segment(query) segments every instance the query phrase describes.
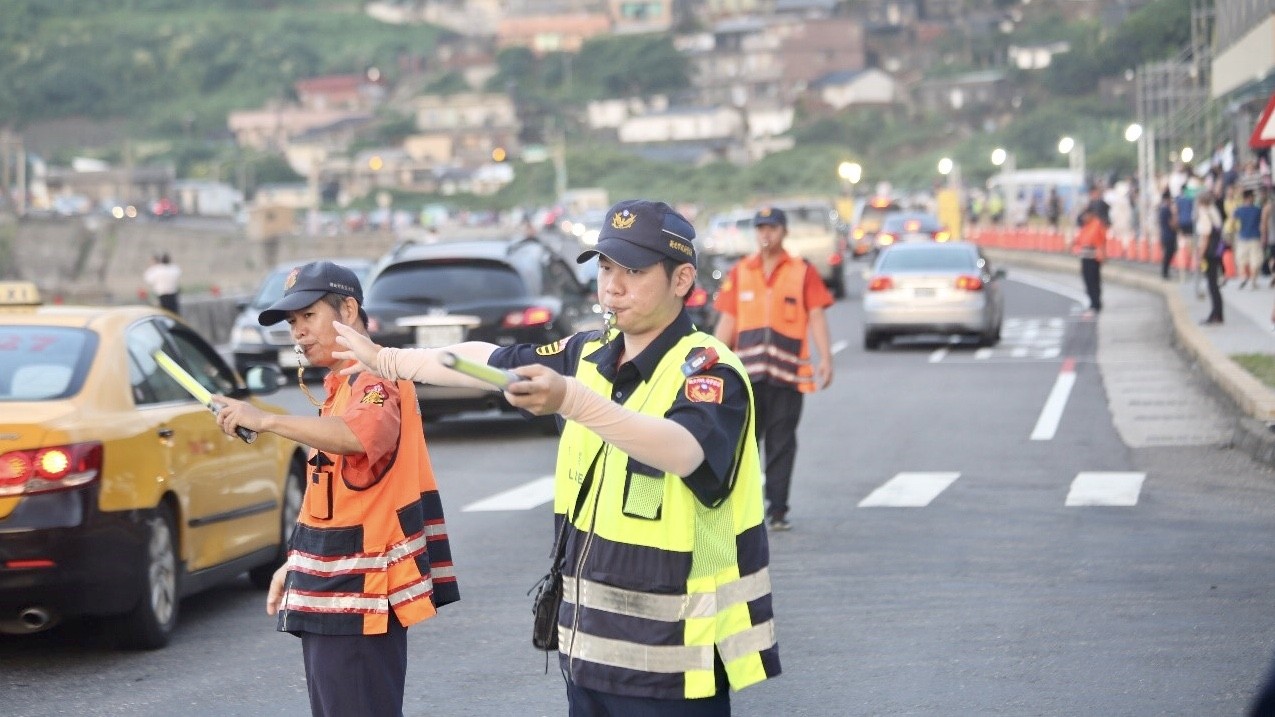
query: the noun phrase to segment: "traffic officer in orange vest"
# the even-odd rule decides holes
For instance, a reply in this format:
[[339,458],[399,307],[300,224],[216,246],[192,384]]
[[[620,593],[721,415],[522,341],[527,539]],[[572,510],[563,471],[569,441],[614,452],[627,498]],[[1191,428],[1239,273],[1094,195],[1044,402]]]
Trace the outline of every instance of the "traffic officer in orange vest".
[[[787,234],[787,219],[783,209],[767,207],[756,212],[753,222],[760,251],[735,263],[721,286],[714,305],[720,314],[715,336],[735,350],[747,368],[756,402],[758,443],[763,445],[765,460],[765,492],[769,527],[775,531],[788,531],[789,494],[797,446],[796,431],[801,415],[804,394],[830,386],[833,376],[830,336],[824,309],[835,302],[816,269],[803,259],[787,253],[782,243]],[[811,366],[808,337],[812,338],[818,353],[818,366]]]
[[[536,415],[558,414],[564,420],[555,473],[554,513],[561,566],[562,594],[556,636],[571,717],[726,717],[731,714],[730,693],[781,673],[773,617],[760,474],[746,370],[726,346],[694,326],[683,305],[694,286],[696,256],[693,225],[664,202],[626,200],[609,209],[596,245],[579,256],[580,263],[598,257],[598,301],[615,317],[612,324],[543,346],[466,342],[445,350],[520,375],[503,393],[512,404]],[[336,326],[349,350],[339,354],[383,375],[445,385],[475,385],[442,365],[440,350],[380,348],[350,327]]]
[[341,321],[366,335],[361,285],[352,270],[322,260],[296,268],[286,277],[284,295],[258,316],[262,326],[288,320],[294,340],[310,365],[331,369],[324,380],[327,395],[317,417],[280,415],[262,411],[245,402],[218,396],[220,427],[231,436],[239,425],[257,431],[269,431],[312,447],[306,492],[285,565],[276,572],[267,597],[267,614],[278,614],[278,629],[301,636],[311,710],[316,717],[399,717],[402,713],[406,667],[406,628],[434,616],[437,607],[459,599],[441,503],[430,464],[413,383],[389,381],[366,372],[343,375],[337,369],[350,365],[332,355],[338,349],[333,321]]

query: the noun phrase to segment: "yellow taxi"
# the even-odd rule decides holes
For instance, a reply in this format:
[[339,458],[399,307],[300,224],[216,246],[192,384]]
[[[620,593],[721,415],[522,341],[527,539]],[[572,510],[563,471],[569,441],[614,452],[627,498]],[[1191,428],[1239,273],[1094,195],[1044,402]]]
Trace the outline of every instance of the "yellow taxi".
[[[263,589],[285,555],[285,547],[304,492],[304,451],[299,445],[267,433],[248,443],[220,432],[213,414],[156,365],[153,355],[161,348],[211,393],[244,398],[277,390],[277,369],[254,369],[251,390],[206,341],[172,314],[145,306],[89,307],[41,305],[34,285],[21,282],[0,282],[0,633],[28,633],[48,629],[67,616],[112,615],[122,646],[149,649],[165,646],[175,626],[181,597],[246,572]],[[282,411],[252,397],[264,410]]]

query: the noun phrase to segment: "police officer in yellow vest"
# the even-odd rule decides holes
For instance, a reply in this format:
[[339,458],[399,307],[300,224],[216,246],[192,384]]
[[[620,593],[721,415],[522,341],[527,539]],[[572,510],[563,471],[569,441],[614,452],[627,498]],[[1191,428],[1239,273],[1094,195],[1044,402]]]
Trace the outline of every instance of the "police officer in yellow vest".
[[278,629],[300,635],[312,712],[317,717],[401,717],[405,683],[407,627],[434,616],[437,607],[459,599],[442,508],[426,448],[414,387],[409,381],[390,381],[363,371],[337,372],[344,364],[332,352],[341,349],[332,323],[339,320],[366,332],[360,282],[351,270],[324,260],[295,268],[286,279],[284,295],[259,315],[261,325],[287,320],[294,338],[310,365],[332,369],[325,378],[326,398],[315,417],[268,414],[243,401],[218,396],[220,427],[231,436],[239,425],[257,431],[269,431],[312,447],[306,490],[297,525],[290,540],[287,563],[275,574],[267,599],[267,613],[280,615]]
[[[598,256],[598,301],[614,315],[614,327],[581,333],[547,346],[464,343],[449,349],[497,367],[514,369],[524,379],[510,384],[504,395],[511,403],[534,415],[558,414],[564,421],[557,462],[554,509],[563,544],[563,600],[559,614],[559,650],[571,717],[612,715],[729,716],[729,693],[779,674],[757,446],[754,438],[751,391],[742,362],[722,343],[695,328],[682,306],[695,281],[694,229],[687,220],[662,201],[627,200],[610,208],[596,247],[579,255],[581,263]],[[379,348],[358,333],[338,325],[348,358],[356,358],[382,376],[456,385],[466,381],[439,365],[436,350]]]

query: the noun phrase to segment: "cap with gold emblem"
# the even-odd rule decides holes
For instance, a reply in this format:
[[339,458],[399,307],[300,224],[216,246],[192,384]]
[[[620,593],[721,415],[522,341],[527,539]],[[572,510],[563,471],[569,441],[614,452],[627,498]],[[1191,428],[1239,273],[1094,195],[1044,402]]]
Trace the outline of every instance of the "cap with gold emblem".
[[773,225],[783,227],[787,227],[787,221],[785,212],[781,209],[772,207],[764,207],[755,214],[753,221],[753,226]]
[[329,261],[316,261],[294,268],[285,279],[283,296],[259,314],[259,323],[265,327],[285,320],[289,312],[305,308],[322,298],[325,294],[332,293],[354,297],[359,304],[362,313],[363,293],[359,280],[352,270]]
[[577,262],[583,263],[596,255],[602,255],[626,268],[635,269],[645,268],[665,258],[669,258],[682,263],[696,264],[696,254],[693,242],[695,231],[690,222],[666,203],[643,200],[625,200],[614,205],[608,212],[600,231],[597,246],[578,255]]

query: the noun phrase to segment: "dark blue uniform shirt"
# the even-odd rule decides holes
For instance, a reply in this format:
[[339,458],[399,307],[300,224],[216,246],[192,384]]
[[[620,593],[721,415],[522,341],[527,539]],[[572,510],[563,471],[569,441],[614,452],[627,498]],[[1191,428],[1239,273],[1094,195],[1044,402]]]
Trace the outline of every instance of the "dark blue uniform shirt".
[[[703,505],[713,506],[728,495],[733,483],[735,452],[746,423],[749,406],[748,394],[741,376],[729,367],[719,364],[695,374],[719,377],[723,381],[722,401],[694,401],[682,390],[665,416],[686,428],[702,446],[706,460],[690,475],[682,478]],[[623,338],[615,338],[587,356],[581,356],[585,343],[600,337],[600,331],[578,333],[555,344],[540,346],[525,344],[498,348],[489,359],[489,365],[501,368],[511,368],[531,364],[544,365],[565,376],[574,376],[579,360],[594,362],[600,374],[609,380],[613,386],[611,400],[623,404],[642,382],[649,380],[663,357],[679,340],[696,330],[684,310],[641,354],[622,364],[618,364],[623,352]]]

